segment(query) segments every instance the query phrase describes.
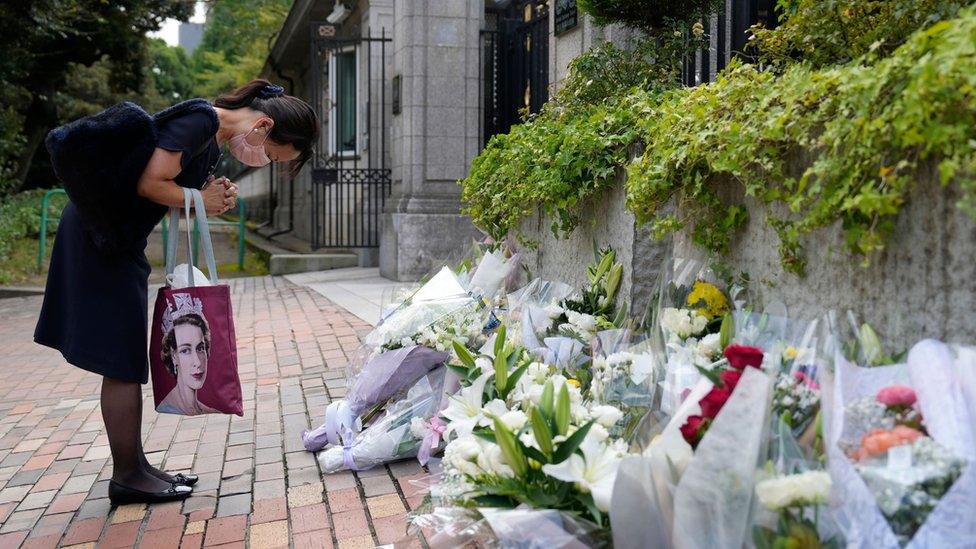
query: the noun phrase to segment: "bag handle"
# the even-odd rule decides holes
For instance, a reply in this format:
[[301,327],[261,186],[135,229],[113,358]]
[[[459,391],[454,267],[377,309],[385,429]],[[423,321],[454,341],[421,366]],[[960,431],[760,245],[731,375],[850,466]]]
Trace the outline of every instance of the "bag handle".
[[[202,195],[199,190],[183,188],[184,200],[184,210],[186,214],[187,226],[187,234],[188,278],[189,286],[195,286],[194,282],[191,231],[192,208],[196,208],[196,217],[200,230],[201,241],[205,259],[210,275],[210,280],[213,285],[218,284],[218,278],[207,216]],[[179,244],[179,231],[180,209],[173,206],[170,210],[170,221],[168,229],[168,247],[166,259],[166,275],[173,274],[176,263],[176,256]]]

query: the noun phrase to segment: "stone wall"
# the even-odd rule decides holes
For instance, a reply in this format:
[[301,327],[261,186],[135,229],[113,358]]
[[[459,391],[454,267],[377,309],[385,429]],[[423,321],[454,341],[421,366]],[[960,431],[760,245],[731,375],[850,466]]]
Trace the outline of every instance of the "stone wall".
[[531,277],[562,281],[578,287],[586,283],[586,265],[594,261],[594,242],[599,247],[612,246],[625,267],[620,292],[632,313],[639,314],[644,311],[653,290],[657,285],[659,270],[667,255],[670,244],[656,241],[644,229],[637,227],[634,217],[625,207],[625,188],[621,177],[619,184],[587,203],[583,209],[585,218],[582,224],[564,239],[558,238],[551,231],[552,220],[539,213],[522,222],[517,232],[528,244],[518,245],[525,265]]
[[[852,310],[862,319],[872,324],[894,348],[907,347],[921,338],[932,337],[954,342],[976,343],[976,222],[955,206],[960,197],[956,186],[941,187],[933,170],[920,172],[916,189],[903,208],[885,252],[872,256],[869,266],[862,266],[862,259],[847,251],[840,223],[818,231],[804,241],[807,266],[804,278],[784,271],[778,255],[779,238],[764,220],[771,207],[745,198],[750,220],[744,229],[734,236],[729,253],[718,259],[736,271],[750,275],[749,302],[760,309],[772,303],[782,303],[791,317],[814,318],[830,310]],[[549,229],[551,221],[538,215],[523,222],[518,230],[523,237],[541,243],[536,250],[523,250],[532,275],[579,284],[585,281],[585,265],[590,262],[593,239],[600,245],[613,245],[625,267],[622,295],[634,302],[637,311],[646,303],[657,286],[660,267],[667,256],[707,259],[707,254],[691,242],[689,231],[678,232],[670,241],[658,243],[634,224],[633,216],[626,210],[623,181],[618,186],[592,201],[585,209],[588,221],[565,239],[556,239]]]

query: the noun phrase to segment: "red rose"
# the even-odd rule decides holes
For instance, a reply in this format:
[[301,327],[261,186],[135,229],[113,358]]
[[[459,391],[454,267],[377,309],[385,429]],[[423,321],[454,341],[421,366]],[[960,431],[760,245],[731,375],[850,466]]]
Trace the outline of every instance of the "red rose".
[[720,373],[720,378],[724,388],[728,389],[731,392],[737,384],[742,375],[742,371],[738,370],[727,370]]
[[689,416],[687,419],[685,424],[680,428],[683,438],[695,449],[703,434],[709,420],[700,416]]
[[710,419],[714,419],[722,408],[731,395],[731,389],[725,387],[721,388],[714,388],[699,401],[702,416]]
[[730,345],[724,350],[724,354],[732,367],[741,370],[748,366],[757,367],[761,365],[763,358],[763,351],[755,347],[739,345]]

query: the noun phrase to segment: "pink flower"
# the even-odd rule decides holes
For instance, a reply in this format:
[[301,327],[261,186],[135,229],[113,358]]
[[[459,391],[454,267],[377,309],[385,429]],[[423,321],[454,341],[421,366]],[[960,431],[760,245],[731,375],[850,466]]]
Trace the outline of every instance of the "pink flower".
[[884,388],[878,392],[876,399],[880,402],[888,407],[911,406],[916,402],[917,398],[915,391],[910,387],[902,385],[893,385]]

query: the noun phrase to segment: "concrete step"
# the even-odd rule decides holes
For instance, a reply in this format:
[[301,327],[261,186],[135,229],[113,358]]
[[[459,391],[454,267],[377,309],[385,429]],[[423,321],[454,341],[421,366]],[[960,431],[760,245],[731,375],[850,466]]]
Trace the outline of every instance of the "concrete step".
[[360,258],[354,253],[312,253],[304,254],[281,253],[269,255],[269,270],[271,275],[280,275],[337,269],[341,268],[358,267]]

